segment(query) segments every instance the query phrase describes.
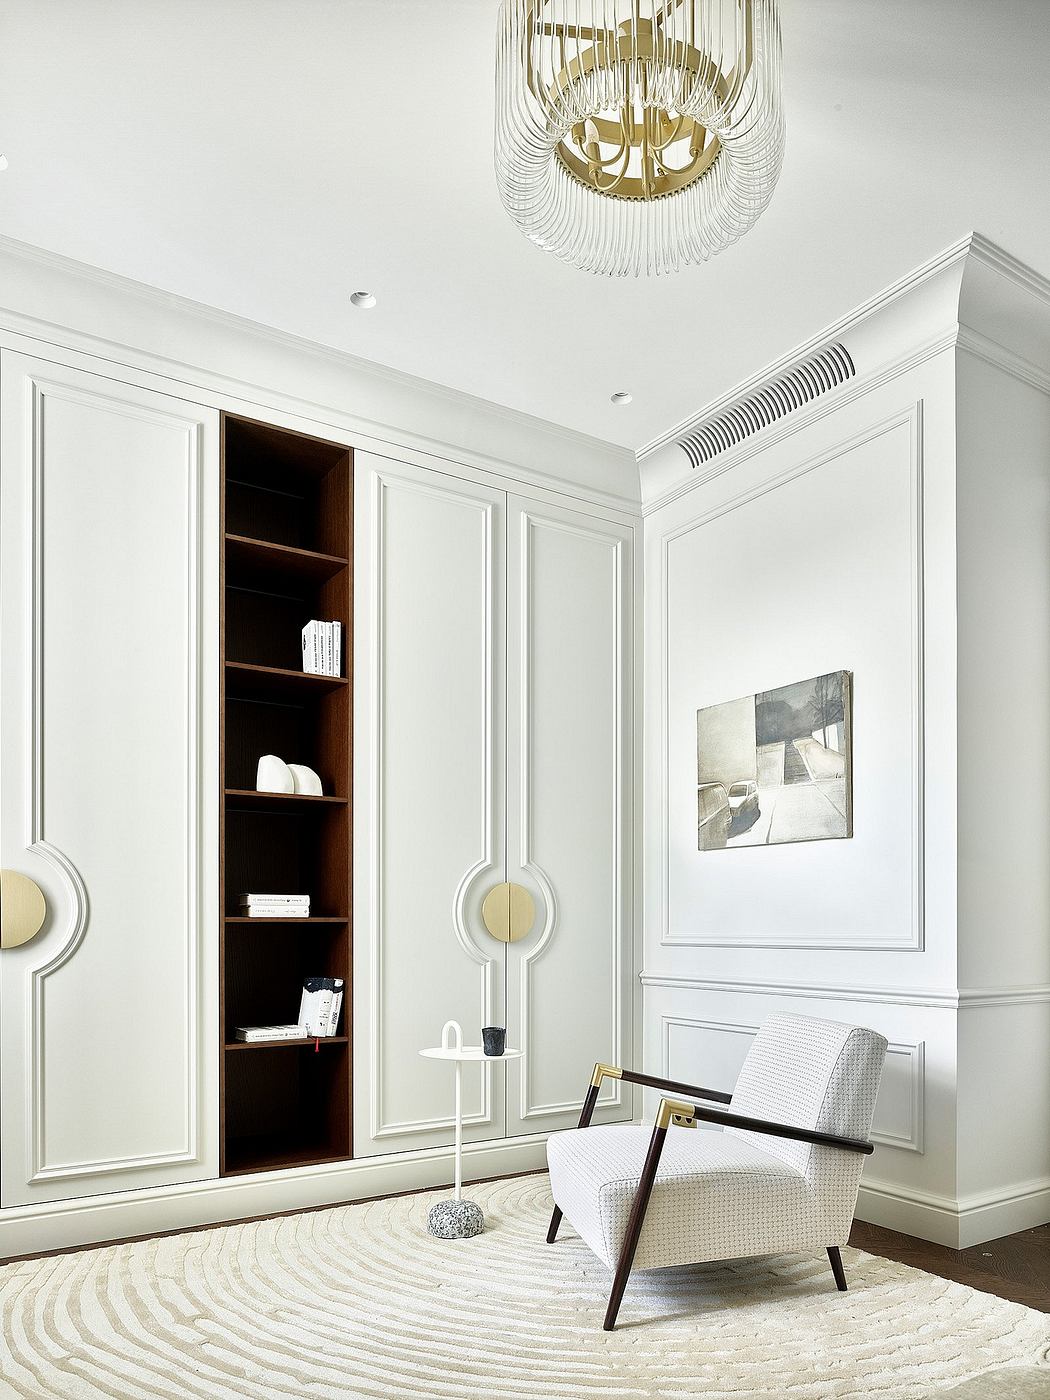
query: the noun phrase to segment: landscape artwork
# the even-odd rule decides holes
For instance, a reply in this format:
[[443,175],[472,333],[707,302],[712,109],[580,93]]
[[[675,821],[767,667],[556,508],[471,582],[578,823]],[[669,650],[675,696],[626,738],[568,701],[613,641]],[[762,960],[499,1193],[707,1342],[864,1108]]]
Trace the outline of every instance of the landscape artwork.
[[839,671],[697,710],[698,850],[847,838],[852,835],[851,754],[851,673]]

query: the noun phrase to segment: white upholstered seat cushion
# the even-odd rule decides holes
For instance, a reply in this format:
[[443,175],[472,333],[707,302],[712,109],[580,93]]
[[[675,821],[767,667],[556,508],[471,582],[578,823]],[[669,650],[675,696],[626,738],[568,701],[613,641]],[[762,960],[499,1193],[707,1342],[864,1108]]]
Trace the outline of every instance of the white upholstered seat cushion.
[[[634,1261],[637,1269],[825,1247],[846,1240],[827,1236],[829,1223],[804,1175],[795,1166],[741,1138],[726,1133],[670,1127]],[[648,1126],[610,1125],[556,1133],[548,1139],[547,1154],[554,1200],[580,1236],[609,1267],[615,1267],[652,1131]]]

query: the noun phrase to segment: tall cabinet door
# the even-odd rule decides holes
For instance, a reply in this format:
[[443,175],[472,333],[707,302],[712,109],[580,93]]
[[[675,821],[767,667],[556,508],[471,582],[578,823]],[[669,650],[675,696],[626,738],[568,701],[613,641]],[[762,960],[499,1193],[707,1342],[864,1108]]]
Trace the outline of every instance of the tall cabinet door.
[[[217,832],[217,415],[184,402],[56,364],[5,353],[0,361],[0,858],[10,891],[22,876],[38,885],[47,907],[43,926],[33,939],[0,952],[0,1203],[4,1206],[199,1179],[217,1175]],[[20,934],[14,902],[4,900],[5,942]]]
[[[449,1064],[419,1058],[420,1047],[438,1044],[445,1019],[460,1021],[468,1043],[478,1043],[481,1025],[502,1021],[506,950],[485,934],[480,905],[490,886],[503,880],[505,839],[504,733],[505,623],[505,493],[360,452],[355,454],[355,1022],[355,1156],[448,1144],[453,1130],[453,1077]],[[463,1074],[464,1134],[467,1140],[504,1135],[504,1087],[500,1073],[481,1065]]]
[[[508,507],[508,880],[524,885],[533,897],[537,916],[530,934],[508,946],[508,1038],[525,1049],[524,1059],[508,1066],[508,1134],[513,1135],[574,1127],[594,1062],[624,1064],[630,1045],[631,980],[632,756],[633,530],[626,525],[511,496]],[[630,1118],[631,1104],[619,1081],[605,1080],[595,1122]]]

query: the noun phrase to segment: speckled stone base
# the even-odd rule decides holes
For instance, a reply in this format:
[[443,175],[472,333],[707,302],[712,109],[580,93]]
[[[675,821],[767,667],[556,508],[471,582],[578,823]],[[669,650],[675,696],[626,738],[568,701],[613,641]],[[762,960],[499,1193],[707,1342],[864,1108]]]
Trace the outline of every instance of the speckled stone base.
[[475,1237],[484,1231],[484,1214],[474,1201],[447,1199],[436,1202],[431,1208],[428,1217],[428,1231],[431,1235],[444,1239],[462,1239]]

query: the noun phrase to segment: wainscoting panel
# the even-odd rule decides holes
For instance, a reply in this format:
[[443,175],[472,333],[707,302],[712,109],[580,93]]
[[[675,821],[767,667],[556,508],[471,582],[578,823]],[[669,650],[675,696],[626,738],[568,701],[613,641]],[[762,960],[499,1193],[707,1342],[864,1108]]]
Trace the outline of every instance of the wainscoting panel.
[[[731,1093],[759,1024],[694,1018],[665,1012],[660,1014],[662,1051],[660,1075],[705,1087]],[[923,1147],[924,1079],[924,1043],[904,1044],[890,1042],[870,1137],[876,1142],[921,1153]]]
[[[487,890],[504,879],[504,744],[502,720],[505,665],[504,493],[359,453],[355,457],[355,674],[360,678],[355,699],[355,902],[355,1155],[428,1147],[452,1140],[453,1076],[450,1065],[419,1059],[419,1048],[439,1043],[444,1020],[459,1020],[468,1043],[479,1043],[481,1025],[504,1022],[505,946],[486,936],[479,909]],[[486,1067],[468,1068],[463,1081],[463,1112],[467,1138],[503,1136],[503,1074]]]
[[199,1179],[217,1173],[217,837],[216,833],[218,580],[217,415],[180,401],[55,364],[3,355],[2,593],[3,731],[2,864],[33,877],[46,893],[49,915],[36,940],[0,955],[2,1024],[2,1202],[4,1206]]

